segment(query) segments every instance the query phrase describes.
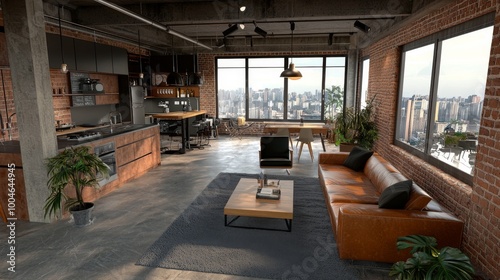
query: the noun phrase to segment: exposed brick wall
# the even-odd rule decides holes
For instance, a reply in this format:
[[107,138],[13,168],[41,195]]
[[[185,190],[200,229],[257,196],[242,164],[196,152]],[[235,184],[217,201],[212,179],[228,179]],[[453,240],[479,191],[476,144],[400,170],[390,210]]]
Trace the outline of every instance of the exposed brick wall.
[[[0,113],[2,117],[3,125],[2,123],[4,130],[7,126],[7,118],[16,111],[15,109],[11,79],[11,73],[10,69],[0,69],[0,84],[1,88],[0,101]],[[11,130],[11,135],[13,139],[19,139],[19,133],[17,129],[15,129],[17,126],[17,118],[14,116],[12,119],[12,124],[13,130]],[[8,136],[7,131],[4,131],[3,135],[0,131],[0,141],[9,140]]]
[[[500,168],[500,122],[499,118],[500,100],[500,59],[500,4],[495,1],[451,1],[448,5],[425,14],[408,26],[394,32],[365,49],[362,53],[370,56],[369,98],[376,96],[376,120],[381,135],[375,146],[375,150],[384,156],[403,173],[425,189],[437,200],[465,222],[464,240],[461,248],[471,259],[480,277],[491,279],[500,279],[500,270],[498,264],[500,260]],[[481,127],[473,185],[470,186],[446,174],[420,159],[393,145],[396,120],[401,47],[405,44],[467,21],[490,12],[496,12],[495,27]]]

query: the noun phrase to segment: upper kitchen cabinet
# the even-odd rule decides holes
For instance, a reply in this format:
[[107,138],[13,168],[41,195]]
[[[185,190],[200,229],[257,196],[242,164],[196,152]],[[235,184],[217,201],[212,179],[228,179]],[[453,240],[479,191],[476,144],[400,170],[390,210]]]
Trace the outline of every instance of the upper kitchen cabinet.
[[112,46],[100,44],[96,44],[95,46],[96,64],[97,72],[104,73],[113,73],[113,55]]
[[47,33],[47,44],[50,68],[57,69],[61,67],[63,53],[64,57],[64,61],[68,66],[68,70],[75,71],[105,73],[121,75],[129,75],[128,70],[128,53],[126,49],[113,46],[95,43],[91,41],[87,41],[68,37],[62,37],[63,47],[63,51],[61,54],[61,47],[59,35],[55,34]]
[[84,71],[95,72],[97,71],[96,60],[95,43],[93,42],[76,39],[74,39],[76,57],[77,71]]
[[55,34],[47,33],[46,36],[49,61],[49,67],[54,69],[60,68],[63,61],[63,55],[64,57],[64,63],[66,63],[69,70],[76,70],[76,63],[74,41],[72,38],[62,37],[62,44],[63,50],[61,53],[61,43],[59,35]]
[[129,74],[128,65],[128,53],[126,49],[124,49],[116,47],[112,47],[113,70],[114,75],[115,74],[123,75],[127,75]]

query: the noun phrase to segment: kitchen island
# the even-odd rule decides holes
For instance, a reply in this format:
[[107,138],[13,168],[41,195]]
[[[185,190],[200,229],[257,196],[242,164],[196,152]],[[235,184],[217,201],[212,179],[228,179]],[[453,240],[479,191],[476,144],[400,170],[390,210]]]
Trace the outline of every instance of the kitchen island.
[[[58,147],[61,151],[66,148],[83,145],[90,146],[92,151],[102,154],[102,158],[110,167],[114,174],[109,179],[100,182],[101,189],[85,188],[83,197],[87,201],[93,201],[118,188],[124,183],[132,179],[137,178],[159,165],[161,161],[159,130],[159,126],[155,124],[139,125],[124,124],[115,126],[111,131],[111,127],[87,128],[77,127],[58,132]],[[29,220],[21,156],[19,141],[10,141],[0,144],[0,181],[7,182],[10,166],[15,163],[16,193],[16,218],[20,220]],[[7,209],[7,184],[0,184],[0,201],[4,210]],[[81,139],[68,139],[67,135],[86,135],[90,134],[95,136]]]
[[188,122],[189,118],[194,118],[203,115],[207,114],[207,110],[201,110],[197,111],[180,111],[165,113],[160,113],[152,114],[152,117],[157,119],[177,121],[181,121],[181,149],[178,151],[182,154],[186,153],[186,149],[190,149],[190,143],[189,139],[190,137],[189,128],[189,124]]

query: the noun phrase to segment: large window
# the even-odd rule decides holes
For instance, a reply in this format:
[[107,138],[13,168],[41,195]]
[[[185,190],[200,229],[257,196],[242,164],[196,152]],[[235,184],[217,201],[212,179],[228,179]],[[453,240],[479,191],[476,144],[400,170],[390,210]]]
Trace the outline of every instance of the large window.
[[362,109],[366,107],[366,102],[370,100],[366,100],[368,92],[369,71],[370,60],[369,58],[365,58],[362,62],[361,77],[361,85],[360,100],[359,105],[360,109]]
[[324,89],[333,87],[343,94],[345,85],[346,56],[334,57],[321,57],[294,57],[293,61],[296,67],[302,74],[304,78],[297,80],[289,80],[280,77],[281,72],[287,67],[289,62],[286,57],[249,58],[220,58],[216,59],[217,69],[217,86],[218,118],[232,118],[243,116],[250,120],[289,120],[293,121],[301,119],[321,121],[325,119]]
[[[477,142],[489,62],[493,28],[491,18],[485,17],[466,24],[467,28],[463,26],[448,30],[404,47],[402,57],[402,62],[399,107],[396,136],[396,143],[403,143],[402,147],[412,150],[418,155],[455,176],[465,181],[470,182],[475,162]],[[459,30],[470,30],[465,33]]]

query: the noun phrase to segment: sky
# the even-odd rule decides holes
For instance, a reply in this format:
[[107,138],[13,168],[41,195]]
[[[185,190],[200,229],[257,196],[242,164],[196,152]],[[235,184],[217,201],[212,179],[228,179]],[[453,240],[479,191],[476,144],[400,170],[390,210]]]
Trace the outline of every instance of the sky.
[[[469,33],[442,41],[442,46],[438,90],[438,98],[449,98],[457,96],[465,97],[474,94],[484,97],[485,85],[489,62],[493,27],[488,27]],[[434,49],[433,45],[429,45],[406,52],[405,69],[405,77],[411,76],[411,79],[406,78],[404,82],[404,91],[403,96],[410,97],[415,94],[418,95],[429,95],[430,79],[432,68],[432,58]]]

